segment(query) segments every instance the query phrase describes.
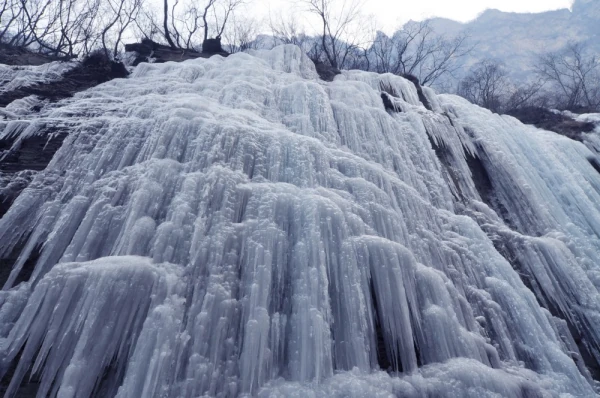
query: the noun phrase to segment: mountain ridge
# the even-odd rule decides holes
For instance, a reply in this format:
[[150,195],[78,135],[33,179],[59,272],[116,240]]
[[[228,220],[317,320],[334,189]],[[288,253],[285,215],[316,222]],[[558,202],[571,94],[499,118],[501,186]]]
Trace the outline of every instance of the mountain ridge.
[[512,77],[519,80],[526,79],[530,73],[537,54],[544,52],[559,51],[571,42],[582,43],[591,50],[600,52],[600,2],[576,0],[570,10],[566,8],[538,13],[524,13],[506,12],[495,9],[487,9],[473,20],[463,23],[445,18],[432,18],[427,20],[438,35],[453,36],[462,33],[468,33],[475,47],[471,54],[465,58],[462,69],[457,77],[462,77],[472,65],[486,58],[500,59],[507,65]]

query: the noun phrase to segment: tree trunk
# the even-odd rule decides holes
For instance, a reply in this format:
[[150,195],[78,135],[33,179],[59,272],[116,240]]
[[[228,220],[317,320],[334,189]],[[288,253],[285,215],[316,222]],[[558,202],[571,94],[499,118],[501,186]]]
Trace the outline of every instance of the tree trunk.
[[164,0],[164,35],[168,43],[172,48],[176,48],[176,46],[172,40],[170,36],[168,25],[168,0]]

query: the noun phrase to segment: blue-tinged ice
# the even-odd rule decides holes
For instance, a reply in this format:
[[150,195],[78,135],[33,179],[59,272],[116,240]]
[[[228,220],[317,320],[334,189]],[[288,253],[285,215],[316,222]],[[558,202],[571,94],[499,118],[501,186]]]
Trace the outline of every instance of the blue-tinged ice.
[[[27,119],[19,117],[3,121],[1,135],[41,134],[46,123],[60,123],[70,134],[45,171],[38,173],[0,221],[0,257],[13,259],[0,298],[0,369],[8,380],[7,397],[18,396],[21,383],[36,383],[38,397],[116,396],[121,398],[218,396],[375,397],[595,397],[600,357],[600,177],[589,160],[595,154],[592,134],[585,145],[488,112],[451,95],[438,95],[401,77],[346,70],[331,83],[319,81],[314,66],[297,46],[281,46],[272,50],[164,64],[139,64],[128,79],[117,79],[80,93]],[[382,93],[394,104],[394,110],[385,110]]]

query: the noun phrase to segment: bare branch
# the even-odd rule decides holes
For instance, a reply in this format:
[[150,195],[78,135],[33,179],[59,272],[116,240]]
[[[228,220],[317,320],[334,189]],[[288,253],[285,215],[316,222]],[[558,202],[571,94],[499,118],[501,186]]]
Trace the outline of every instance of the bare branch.
[[336,2],[333,0],[302,0],[308,11],[319,17],[322,29],[321,40],[321,48],[328,62],[332,67],[337,68],[343,67],[348,57],[359,44],[361,39],[360,30],[358,24],[361,15],[360,10],[362,4],[362,0],[343,0]]
[[596,109],[600,108],[600,59],[597,55],[587,53],[585,47],[581,44],[570,43],[563,51],[547,53],[538,55],[535,70],[538,76],[553,87],[560,94],[556,100],[555,106],[566,109],[572,110],[578,107],[586,107]]

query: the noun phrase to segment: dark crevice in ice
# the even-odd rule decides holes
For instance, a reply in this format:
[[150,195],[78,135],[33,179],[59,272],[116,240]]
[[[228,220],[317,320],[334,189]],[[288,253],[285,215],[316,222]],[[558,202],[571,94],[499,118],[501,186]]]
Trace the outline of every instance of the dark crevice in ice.
[[[0,259],[0,286],[4,286],[9,277],[12,270],[13,266],[17,261],[27,242],[27,239],[22,239],[15,247],[9,255]],[[23,265],[12,286],[16,286],[21,283],[29,280],[34,270],[41,253],[41,244],[32,251]]]
[[394,104],[393,99],[389,94],[385,92],[381,92],[381,97],[385,109],[392,112],[402,112],[401,108]]
[[465,153],[465,157],[469,168],[471,172],[472,180],[479,195],[484,203],[496,212],[510,229],[517,230],[517,227],[511,218],[510,213],[501,201],[497,197],[492,180],[486,168],[484,160],[481,159],[485,154],[484,148],[478,148],[477,155],[472,155],[466,152]]
[[600,161],[598,158],[594,157],[589,157],[587,159],[592,167],[599,173],[600,173]]
[[375,310],[374,313],[375,321],[376,343],[377,359],[379,366],[382,370],[390,371],[399,370],[393,368],[392,362],[388,356],[384,335],[384,332],[382,328],[379,309],[373,281],[371,279],[370,286],[370,291],[372,303]]
[[445,175],[446,179],[450,184],[450,180],[456,189],[456,193],[454,195],[454,200],[462,201],[466,199],[460,189],[459,177],[454,170],[452,166],[454,161],[451,153],[446,147],[436,144],[429,134],[427,134],[427,138],[439,161],[442,166],[442,171]]
[[[40,387],[40,380],[36,375],[32,375],[31,370],[28,370],[16,388],[13,387],[12,396],[20,398],[36,398]],[[25,345],[24,345],[14,360],[8,364],[6,363],[2,363],[0,382],[0,396],[5,397],[11,382],[19,364],[22,354],[25,349]]]

